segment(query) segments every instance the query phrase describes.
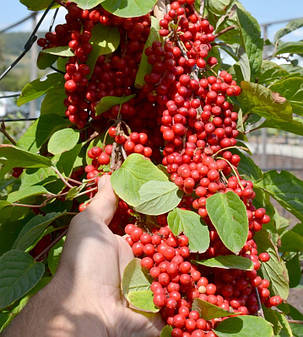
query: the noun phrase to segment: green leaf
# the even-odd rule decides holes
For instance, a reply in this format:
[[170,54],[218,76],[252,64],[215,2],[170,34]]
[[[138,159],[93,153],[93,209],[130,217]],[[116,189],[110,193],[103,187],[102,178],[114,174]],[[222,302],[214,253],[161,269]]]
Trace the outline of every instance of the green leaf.
[[256,185],[258,186],[266,191],[274,198],[285,208],[290,212],[294,214],[297,218],[303,221],[303,182],[289,172],[285,171],[281,171],[280,173],[276,171],[269,171],[264,174],[263,179]]
[[28,254],[18,250],[11,250],[0,257],[0,310],[10,305],[15,301],[21,298],[37,284],[44,274],[44,265],[41,263],[36,263],[32,257]]
[[303,68],[300,66],[295,66],[292,64],[281,64],[280,67],[281,67],[285,70],[292,76],[303,76]]
[[27,150],[33,153],[37,153],[41,146],[46,143],[46,142],[53,133],[58,130],[68,126],[71,123],[66,119],[62,117],[64,116],[60,116],[53,114],[49,114],[47,115],[42,115],[35,121],[18,141],[17,143],[18,147],[23,148],[21,149]]
[[33,244],[40,240],[43,236],[43,234],[47,227],[57,219],[65,214],[63,213],[49,213],[44,216],[38,215],[29,220],[22,229],[18,236],[12,248],[26,251],[28,248],[32,248]]
[[264,278],[268,279],[270,282],[270,287],[272,294],[281,296],[281,298],[286,300],[289,294],[289,280],[288,273],[286,267],[284,263],[280,257],[278,251],[276,247],[273,243],[270,238],[270,234],[266,230],[262,229],[262,230],[256,233],[254,239],[257,244],[259,252],[267,252],[270,256],[270,260],[261,264],[261,272]]
[[298,230],[298,229],[303,227],[303,225],[302,224],[298,224],[291,230],[286,231],[281,238],[281,245],[280,250],[283,252],[303,252],[303,233]]
[[254,181],[256,181],[262,178],[263,174],[261,169],[257,166],[251,158],[240,151],[236,149],[237,150],[233,150],[233,153],[238,154],[241,158],[240,162],[238,166],[238,170],[241,176],[245,176],[250,179]]
[[273,331],[271,325],[264,319],[259,317],[253,316],[239,316],[235,317],[229,318],[218,324],[214,330],[218,337],[249,337],[256,336],[256,331],[259,336],[266,337],[273,337]]
[[[19,1],[29,9],[27,10],[37,11],[45,9],[52,3],[52,0],[36,0],[34,1],[30,0],[21,0]],[[54,4],[52,7],[52,8],[59,7],[59,4]]]
[[261,128],[272,128],[285,131],[299,135],[303,136],[303,122],[302,118],[298,117],[293,117],[293,120],[289,121],[277,120],[275,120],[273,124],[272,120],[265,121],[261,126]]
[[137,291],[143,291],[150,290],[151,280],[150,276],[144,273],[143,269],[142,269],[140,260],[135,258],[127,265],[124,271],[122,279],[122,291],[124,296],[128,299],[128,295],[132,292]]
[[[49,116],[50,114],[55,115],[58,120],[58,115],[60,118],[65,117],[66,106],[64,105],[64,101],[66,97],[66,95],[64,87],[61,88],[54,88],[49,90],[46,95],[43,101],[42,100],[41,108],[40,112],[41,116],[45,115]],[[70,124],[68,120],[69,119],[65,119],[66,124]]]
[[286,26],[278,31],[277,32],[275,35],[274,40],[275,43],[284,36],[302,27],[303,25],[303,19],[301,18],[297,19],[295,19],[290,21]]
[[63,249],[64,244],[65,242],[65,238],[67,237],[63,237],[56,245],[52,247],[50,251],[49,250],[48,258],[47,263],[48,261],[48,266],[53,276],[55,274],[59,265],[59,263]]
[[206,204],[208,215],[217,231],[219,236],[223,243],[228,249],[236,254],[241,250],[247,240],[248,230],[248,220],[246,211],[246,207],[238,195],[231,191],[224,193],[218,193],[208,198]]
[[189,247],[191,252],[196,252],[203,253],[208,249],[210,241],[208,227],[203,223],[200,216],[196,213],[188,210],[183,210],[179,208],[175,208],[174,210],[169,213],[167,219],[169,227],[174,234],[174,235],[178,235],[182,232],[188,237],[189,241]]
[[120,33],[118,27],[106,26],[100,24],[96,24],[92,30],[92,36],[90,42],[93,48],[91,52],[88,57],[87,63],[91,70],[91,75],[93,71],[96,63],[99,56],[113,53],[118,47],[120,43]]
[[302,54],[303,46],[303,41],[299,41],[297,42],[283,42],[279,44],[275,53],[275,56],[282,54],[288,53],[293,54]]
[[[276,310],[273,310],[269,308],[265,307],[263,307],[263,310],[265,318],[268,322],[272,323],[274,331],[274,334],[277,335],[280,333],[283,328],[285,328],[286,331],[291,332],[289,324],[285,315],[281,313]],[[288,336],[292,337],[292,334],[288,335]]]
[[195,263],[209,267],[215,268],[226,269],[234,269],[245,270],[249,271],[254,269],[253,264],[251,260],[247,258],[241,256],[231,255],[228,255],[224,256],[217,256],[217,257],[202,261],[194,261]]
[[20,189],[24,189],[27,187],[35,185],[39,185],[44,186],[59,179],[54,171],[50,168],[43,168],[39,169],[27,169],[22,173],[21,178],[21,182]]
[[135,81],[135,86],[138,88],[142,87],[145,83],[145,75],[150,74],[152,69],[152,65],[150,63],[149,65],[147,54],[146,56],[145,51],[148,47],[152,46],[153,42],[158,41],[160,40],[159,31],[160,27],[159,26],[159,21],[153,16],[151,16],[151,24],[150,33],[144,47],[144,50],[142,54],[141,59],[137,73]]
[[215,14],[220,15],[221,15],[225,14],[232,1],[233,0],[208,0],[207,2],[207,6],[209,10]]
[[180,203],[183,194],[175,184],[169,181],[149,181],[141,186],[139,192],[139,201],[135,206],[135,210],[140,213],[148,215],[158,215],[166,213],[170,211],[176,207]]
[[29,152],[16,147],[16,146],[5,144],[0,144],[0,162],[4,163],[4,164],[8,163],[10,167],[36,168],[47,167],[51,167],[51,162],[48,158],[35,154]]
[[164,327],[161,332],[160,337],[171,337],[171,333],[173,329],[172,326],[168,325],[164,326]]
[[54,64],[58,57],[56,55],[46,54],[42,52],[40,52],[37,59],[37,65],[39,69],[44,70],[48,68],[49,67]]
[[295,114],[303,116],[303,77],[292,77],[290,78],[285,78],[272,84],[270,88],[272,91],[277,92],[287,99],[290,103]]
[[69,176],[74,168],[77,167],[77,160],[80,152],[82,148],[82,144],[77,144],[72,150],[62,153],[59,157],[58,161],[56,162],[56,166],[59,170],[59,171],[63,173],[67,176]]
[[292,108],[290,103],[286,99],[275,94],[269,89],[259,84],[249,82],[241,81],[242,94],[237,98],[243,111],[246,113],[254,113],[266,118],[271,119],[284,120],[291,121],[292,117]]
[[[291,337],[302,337],[303,335],[303,325],[301,324],[290,323],[289,325],[290,325],[292,333]],[[282,335],[284,336],[280,336],[283,337],[288,337],[288,335]]]
[[128,294],[128,299],[131,305],[136,309],[140,311],[147,312],[155,313],[159,312],[160,309],[156,307],[153,301],[153,292],[150,290],[142,290],[140,291],[133,291]]
[[290,280],[289,285],[290,288],[294,288],[298,286],[300,283],[302,276],[301,267],[300,263],[299,256],[297,253],[295,256],[286,262],[286,268],[287,268]]
[[124,162],[121,167],[112,174],[111,178],[111,182],[116,194],[123,200],[127,202],[129,205],[134,206],[140,202],[140,198],[139,191],[142,185],[146,183],[151,180],[156,181],[162,181],[166,182],[169,181],[167,176],[150,161],[144,158],[144,156],[137,154],[131,154]]
[[71,128],[67,128],[58,131],[53,134],[50,139],[48,145],[48,151],[53,154],[60,154],[71,150],[76,146],[78,142],[80,137],[80,133]]
[[37,79],[27,84],[26,85],[22,90],[21,94],[18,99],[17,101],[17,105],[20,106],[31,101],[36,99],[44,95],[50,89],[64,84],[64,78],[62,74],[55,73],[53,74],[49,74],[45,80]]
[[194,299],[192,306],[192,310],[195,310],[199,312],[201,318],[205,319],[206,320],[210,320],[216,318],[226,317],[228,316],[235,315],[235,313],[232,313],[225,310],[217,306],[206,301],[205,301],[198,299]]
[[7,200],[12,203],[17,202],[15,201],[20,201],[29,197],[36,196],[44,194],[47,194],[48,192],[43,186],[37,185],[35,186],[27,186],[23,189],[10,193]]
[[259,24],[255,18],[251,16],[251,14],[246,11],[237,8],[237,13],[240,25],[240,28],[243,44],[249,60],[251,72],[251,77],[254,78],[259,72],[261,67],[263,56],[263,49],[264,41],[261,37],[261,30]]
[[143,16],[143,15],[147,14],[152,11],[153,8],[157,2],[157,0],[146,0],[142,1],[138,0],[119,0],[117,1],[107,0],[103,2],[102,3],[102,7],[109,12],[117,16],[126,18]]
[[121,105],[129,101],[136,96],[134,93],[133,95],[127,96],[118,97],[114,96],[107,96],[101,99],[99,103],[97,104],[96,109],[96,115],[98,116],[103,113],[107,111],[116,105]]
[[62,57],[73,57],[74,55],[73,51],[67,46],[58,46],[60,47],[56,47],[44,49],[43,48],[42,53],[49,54]]
[[257,76],[259,85],[260,84],[262,84],[266,86],[271,84],[280,79],[283,78],[287,77],[289,74],[287,71],[277,64],[271,61],[264,60],[262,63],[261,70],[258,76]]
[[91,9],[95,7],[104,1],[105,0],[74,0],[74,4],[75,2],[80,8],[85,10],[86,9]]

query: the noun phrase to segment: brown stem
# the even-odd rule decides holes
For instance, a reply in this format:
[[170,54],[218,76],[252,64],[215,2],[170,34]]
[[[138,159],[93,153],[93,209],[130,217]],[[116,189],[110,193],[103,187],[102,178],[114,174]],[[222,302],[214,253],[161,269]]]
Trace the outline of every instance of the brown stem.
[[88,138],[85,142],[86,145],[88,143],[99,136],[99,132],[95,131],[89,138],[89,140]]
[[158,1],[154,8],[154,16],[159,20],[163,19],[164,16],[167,12],[167,1],[165,0],[158,0]]
[[261,301],[259,293],[257,287],[256,289],[256,295],[258,303],[259,308],[258,312],[258,316],[264,318],[265,318],[264,316],[264,312],[263,310]]
[[230,26],[224,29],[216,34],[215,37],[216,38],[231,30],[235,29],[236,27],[232,25],[233,26]]
[[46,206],[46,205],[48,201],[49,200],[45,200],[44,202],[39,205],[22,204],[18,203],[13,203],[10,205],[18,207],[33,208],[41,208],[45,206]]
[[76,199],[78,197],[84,195],[90,192],[92,192],[98,190],[98,187],[95,187],[89,190],[85,190],[87,191],[82,192],[75,196]]
[[37,261],[46,253],[57,243],[67,234],[68,229],[67,229],[62,233],[49,245],[36,257],[35,256],[35,261]]
[[74,183],[78,185],[82,185],[82,182],[76,180],[68,177],[67,180]]
[[298,324],[303,324],[303,320],[288,320],[289,323]]
[[51,167],[54,171],[59,177],[67,187],[71,188],[75,187],[70,184],[68,182],[64,177],[59,171],[56,167],[53,166]]
[[59,0],[55,0],[53,1],[59,4],[64,7],[66,7],[66,5],[64,1]]
[[6,127],[4,121],[2,121],[0,129],[0,133],[1,131],[5,137],[14,145],[17,145],[16,141],[10,136],[6,130]]

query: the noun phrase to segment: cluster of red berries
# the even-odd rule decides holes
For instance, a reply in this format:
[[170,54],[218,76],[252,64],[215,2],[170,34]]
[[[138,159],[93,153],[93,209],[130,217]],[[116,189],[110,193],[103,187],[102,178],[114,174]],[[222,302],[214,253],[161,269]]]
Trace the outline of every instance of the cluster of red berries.
[[[191,310],[193,299],[198,298],[238,314],[256,314],[259,305],[256,290],[265,306],[277,306],[283,300],[278,296],[270,297],[269,282],[256,274],[262,263],[270,260],[267,253],[259,253],[253,235],[271,220],[263,208],[256,209],[253,204],[255,196],[252,182],[241,178],[237,168],[240,162],[240,156],[231,150],[237,147],[237,131],[238,114],[231,103],[230,97],[240,95],[241,89],[226,70],[215,74],[216,58],[211,56],[212,44],[216,37],[212,25],[194,10],[193,0],[180,0],[171,2],[169,11],[160,22],[160,32],[163,42],[156,41],[144,51],[152,69],[145,77],[145,84],[142,89],[135,88],[134,84],[140,59],[150,30],[150,16],[126,19],[113,16],[99,6],[89,11],[83,11],[72,3],[67,3],[66,24],[57,26],[54,33],[49,33],[38,43],[44,48],[67,45],[74,51],[75,56],[70,58],[66,66],[65,85],[67,96],[65,101],[67,117],[81,129],[91,117],[93,128],[101,133],[107,130],[110,137],[123,154],[138,153],[166,167],[172,181],[185,193],[179,207],[197,212],[208,226],[210,233],[210,246],[204,254],[191,254],[188,245],[188,239],[185,235],[174,236],[167,225],[166,216],[157,217],[160,228],[148,233],[133,224],[125,225],[134,214],[127,204],[121,200],[111,226],[115,233],[122,234],[123,228],[135,256],[141,258],[142,267],[148,271],[154,280],[151,287],[154,294],[154,304],[160,308],[163,319],[173,327],[172,337],[211,337],[216,336],[212,330],[223,318],[207,321],[200,317],[198,312]],[[252,260],[254,271],[225,270],[192,265],[191,259],[205,259],[221,255],[232,254],[221,241],[207,214],[206,199],[216,193],[235,192],[245,204],[249,223],[249,231],[246,243],[239,254]],[[98,24],[119,28],[121,39],[120,48],[110,56],[99,56],[93,70],[87,64],[92,47],[90,43],[94,27]],[[93,162],[84,168],[91,187],[95,185],[114,154],[112,145],[93,147],[87,153]],[[105,96],[127,96],[136,93],[136,97],[121,106],[114,106],[100,116],[95,115],[96,104]],[[119,117],[115,126],[109,126],[109,121]],[[80,210],[85,209],[85,204],[81,204]],[[89,198],[93,196],[95,192],[89,192]]]

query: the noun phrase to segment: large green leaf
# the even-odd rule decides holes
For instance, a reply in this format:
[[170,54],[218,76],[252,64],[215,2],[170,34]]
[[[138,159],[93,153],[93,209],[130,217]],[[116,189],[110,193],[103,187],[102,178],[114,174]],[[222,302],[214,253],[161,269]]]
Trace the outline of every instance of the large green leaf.
[[51,137],[48,144],[48,151],[53,154],[60,154],[71,150],[76,146],[78,142],[80,137],[80,133],[73,129],[69,128],[65,128],[54,133]]
[[44,265],[41,263],[36,263],[32,257],[28,254],[18,250],[11,250],[0,257],[0,310],[8,306],[23,296],[33,288],[37,284],[44,274]]
[[37,65],[39,69],[44,70],[48,68],[52,65],[54,64],[58,57],[59,56],[48,54],[46,54],[41,51],[38,56],[37,61]]
[[293,109],[294,114],[303,115],[303,77],[292,77],[290,78],[286,78],[276,82],[275,83],[271,85],[270,89],[275,92],[277,92],[287,99],[290,103]]
[[275,53],[275,55],[286,54],[284,53],[297,54],[302,54],[303,46],[303,41],[299,41],[297,42],[283,42],[279,44]]
[[28,222],[24,226],[19,234],[17,239],[14,243],[13,248],[26,251],[27,249],[32,248],[33,244],[41,239],[46,228],[58,218],[64,215],[64,213],[49,213],[44,216],[38,215],[34,217]]
[[287,71],[277,64],[271,61],[265,60],[262,63],[261,70],[258,76],[257,75],[258,81],[258,83],[264,85],[269,85],[282,78],[286,78],[289,74]]
[[210,241],[208,228],[202,221],[200,216],[196,213],[188,210],[184,210],[179,208],[175,208],[174,210],[169,213],[167,219],[169,227],[174,234],[174,235],[178,235],[182,232],[188,237],[189,241],[189,247],[191,252],[196,252],[203,253],[208,249]]
[[294,288],[298,286],[300,283],[302,277],[301,266],[298,253],[296,255],[286,262],[286,267],[288,271],[290,282],[289,281],[289,286],[290,288]]
[[209,267],[215,268],[228,269],[234,269],[245,270],[250,271],[248,270],[253,270],[253,264],[251,260],[247,258],[241,256],[231,255],[227,255],[223,256],[217,256],[217,257],[202,261],[197,261],[196,259],[195,263]]
[[[41,107],[40,113],[41,117],[44,115],[57,115],[57,119],[60,117],[65,117],[66,106],[64,105],[64,101],[66,97],[66,95],[64,87],[62,85],[62,88],[53,88],[48,91],[42,102]],[[68,118],[64,120],[68,123]]]
[[262,178],[263,174],[261,169],[257,166],[251,158],[247,155],[238,150],[233,150],[233,153],[235,153],[239,155],[241,159],[239,164],[238,166],[238,170],[241,176],[245,176],[250,179],[254,181],[256,181]]
[[230,5],[233,0],[208,0],[207,2],[207,6],[209,10],[215,14],[220,15],[222,15],[226,13],[226,11]]
[[150,181],[141,186],[139,193],[139,199],[138,204],[135,205],[135,210],[140,213],[148,215],[158,215],[166,213],[170,211],[176,207],[180,203],[183,194],[175,184],[169,181]]
[[299,135],[303,136],[303,119],[299,117],[293,117],[293,120],[289,121],[277,120],[274,121],[274,123],[270,120],[265,121],[261,126],[261,128],[272,128],[285,131]]
[[0,147],[0,163],[7,164],[11,167],[35,168],[47,167],[51,166],[51,162],[48,158],[35,154],[29,152],[16,147],[12,145],[2,144]]
[[62,57],[73,57],[74,55],[73,51],[67,46],[58,46],[60,47],[56,47],[45,49],[42,50],[42,53],[49,54]]
[[256,241],[258,248],[258,252],[267,252],[270,256],[270,260],[261,264],[261,270],[263,277],[270,281],[270,287],[272,294],[281,296],[282,299],[287,299],[289,292],[289,279],[287,270],[285,265],[279,255],[277,248],[270,239],[270,235],[267,231],[263,229],[255,234],[254,240]]
[[114,96],[107,96],[101,99],[99,103],[96,106],[96,114],[97,116],[107,111],[116,105],[121,105],[129,101],[136,96],[135,95],[134,93],[133,95],[127,96],[118,97]]
[[[45,9],[54,1],[50,0],[34,0],[36,1],[28,0],[21,0],[19,1],[29,9],[27,10],[37,11]],[[54,3],[53,7],[59,7],[59,4]]]
[[37,153],[40,148],[49,138],[53,133],[59,129],[66,127],[71,123],[62,116],[60,116],[53,114],[49,114],[47,115],[42,115],[35,121],[18,141],[17,143],[18,147],[31,152]]
[[230,191],[226,193],[218,193],[207,199],[206,206],[207,212],[223,243],[228,249],[236,254],[241,250],[247,240],[248,230],[248,220],[245,206],[241,199],[234,192]]
[[273,337],[273,330],[269,322],[264,319],[260,317],[252,316],[239,316],[235,317],[229,318],[218,324],[214,330],[218,337],[249,337],[256,336],[256,331],[259,337]]
[[242,94],[237,98],[243,111],[246,113],[254,113],[266,118],[271,119],[284,120],[291,121],[292,117],[292,108],[290,103],[286,99],[275,94],[269,89],[259,84],[249,82],[241,81]]
[[139,191],[142,186],[149,181],[160,181],[165,182],[169,181],[167,176],[150,161],[144,158],[144,156],[137,154],[131,154],[125,161],[120,168],[113,173],[111,177],[111,182],[116,194],[130,205],[134,206],[140,203],[140,198]]
[[272,310],[271,308],[263,307],[264,316],[267,321],[271,323],[272,323],[274,331],[275,336],[279,334],[281,331],[281,330],[285,328],[286,332],[287,331],[291,333],[287,335],[290,337],[292,337],[292,336],[289,324],[285,315],[276,310]]
[[113,14],[120,17],[126,17],[126,18],[142,16],[152,11],[152,10],[154,6],[157,2],[157,0],[143,0],[145,1],[137,0],[119,0],[115,1],[109,0],[107,0],[101,3],[104,9]]
[[292,76],[303,76],[303,68],[300,66],[296,66],[292,64],[281,64],[280,67],[281,67],[285,70]]
[[139,291],[131,291],[128,295],[128,299],[133,308],[134,308],[140,311],[147,312],[155,313],[159,312],[160,309],[156,307],[153,301],[153,292],[150,290],[141,290]]
[[280,173],[276,171],[269,171],[264,174],[263,179],[256,185],[265,190],[274,198],[285,208],[292,213],[299,219],[303,221],[303,181],[302,181],[289,172],[285,171],[281,171]]
[[104,1],[105,0],[74,0],[73,2],[77,4],[81,9],[91,9],[95,7]]
[[95,66],[96,62],[99,56],[109,54],[114,52],[118,47],[120,43],[120,33],[118,27],[106,26],[99,24],[94,26],[92,33],[92,38],[89,40],[92,46],[92,50],[88,57],[87,63],[91,69],[91,74]]
[[264,41],[261,37],[261,30],[258,22],[255,18],[251,16],[251,14],[246,11],[237,8],[237,13],[239,21],[243,44],[249,60],[251,72],[251,77],[254,78],[259,72],[261,67],[263,56],[263,47]]
[[46,185],[59,179],[53,169],[49,168],[41,168],[39,169],[27,169],[22,173],[21,178],[21,182],[20,189],[25,189],[25,188],[30,186],[37,185],[46,186]]
[[[57,163],[56,161],[56,166],[59,170],[59,171],[63,173],[67,176],[69,176],[74,168],[78,166],[78,164],[79,154],[82,149],[82,144],[77,144],[72,150],[62,153],[59,157]],[[80,167],[82,165],[82,161],[81,160],[81,164]]]
[[192,310],[195,310],[199,312],[201,318],[205,319],[206,320],[210,320],[216,318],[218,318],[225,317],[236,314],[227,311],[217,306],[206,301],[205,301],[198,299],[194,299],[192,306]]
[[48,192],[43,186],[39,185],[34,185],[36,186],[26,186],[23,188],[9,194],[7,200],[12,203],[17,202],[15,201],[20,201],[29,197],[38,196],[38,195],[47,194]]
[[56,73],[52,73],[54,74],[49,74],[45,80],[37,79],[25,85],[25,86],[22,90],[21,94],[17,101],[17,105],[20,106],[38,98],[45,94],[49,89],[63,85],[64,81],[64,78],[62,74]]
[[122,279],[122,291],[124,296],[128,299],[128,296],[130,292],[137,291],[141,291],[150,290],[151,280],[150,276],[147,275],[142,269],[140,260],[135,258],[127,265],[124,271]]
[[145,81],[144,79],[147,74],[151,73],[152,67],[152,65],[148,62],[148,58],[146,54],[145,53],[146,48],[150,47],[154,41],[158,41],[160,39],[159,32],[159,21],[153,16],[151,16],[151,24],[150,33],[144,47],[144,51],[143,51],[141,59],[137,73],[135,82],[135,86],[140,88],[144,85]]
[[274,42],[276,42],[284,36],[298,29],[303,26],[303,19],[301,18],[297,19],[295,19],[290,21],[285,27],[276,32],[274,39]]
[[303,225],[302,223],[295,226],[295,227],[290,230],[286,231],[281,238],[281,245],[280,250],[284,252],[303,252]]

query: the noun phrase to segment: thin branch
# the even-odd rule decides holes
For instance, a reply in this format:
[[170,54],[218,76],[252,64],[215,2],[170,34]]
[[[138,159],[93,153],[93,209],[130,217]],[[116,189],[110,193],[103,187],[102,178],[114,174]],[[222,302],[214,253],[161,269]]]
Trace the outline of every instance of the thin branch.
[[95,187],[89,190],[87,190],[76,195],[75,198],[79,198],[78,197],[94,191],[97,191],[98,189],[98,187]]
[[16,141],[10,136],[6,130],[6,129],[4,121],[2,121],[0,129],[0,133],[1,131],[5,137],[14,145],[17,145]]
[[236,28],[233,24],[232,26],[230,26],[224,29],[216,34],[215,37],[216,38],[226,33],[227,32],[232,30]]
[[261,301],[259,293],[257,288],[255,289],[256,291],[256,295],[258,303],[259,308],[258,312],[258,316],[264,318],[264,312],[263,310]]
[[13,94],[10,95],[0,96],[0,99],[4,99],[11,98],[19,97],[21,93],[21,92]]
[[62,71],[58,69],[53,66],[50,66],[51,69],[61,74],[65,75],[66,74]]
[[303,324],[303,320],[288,320],[289,323],[297,324],[301,324],[302,325]]
[[154,16],[159,20],[163,19],[164,16],[167,12],[167,1],[165,0],[158,0],[158,1],[154,8]]
[[62,233],[50,244],[36,257],[35,256],[35,261],[37,261],[46,253],[66,235],[68,231],[68,229],[67,229]]
[[65,178],[59,171],[56,167],[53,166],[51,167],[53,170],[59,177],[67,187],[71,188],[75,187],[70,184],[68,182]]
[[80,186],[82,185],[82,182],[76,180],[68,177],[67,179],[66,177],[67,180],[76,184]]

